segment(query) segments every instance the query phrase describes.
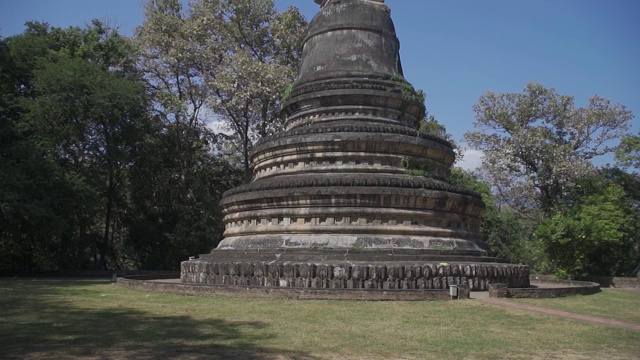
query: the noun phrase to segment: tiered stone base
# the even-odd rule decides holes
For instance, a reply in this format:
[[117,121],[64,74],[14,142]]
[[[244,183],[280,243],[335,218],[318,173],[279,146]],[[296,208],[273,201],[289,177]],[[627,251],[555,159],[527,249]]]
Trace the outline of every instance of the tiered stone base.
[[529,266],[494,262],[483,262],[484,258],[479,258],[474,261],[443,261],[384,261],[376,262],[355,260],[351,261],[324,260],[316,261],[284,261],[280,260],[266,261],[239,260],[219,258],[184,261],[181,265],[181,279],[183,283],[221,285],[323,289],[357,289],[392,290],[431,289],[447,289],[451,286],[466,284],[474,291],[487,291],[489,283],[501,283],[513,287],[521,288],[529,286]]

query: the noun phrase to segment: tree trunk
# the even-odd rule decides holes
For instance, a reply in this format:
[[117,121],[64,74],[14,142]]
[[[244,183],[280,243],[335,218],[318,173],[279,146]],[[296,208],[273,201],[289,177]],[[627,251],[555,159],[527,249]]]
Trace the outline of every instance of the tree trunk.
[[110,236],[110,227],[112,211],[113,204],[114,190],[114,183],[113,170],[109,168],[109,179],[107,193],[107,204],[105,216],[105,224],[104,235],[102,240],[99,246],[99,263],[98,265],[100,269],[107,269],[106,260],[108,247]]
[[244,163],[245,179],[244,183],[250,183],[252,179],[252,171],[250,162],[249,145],[250,140],[249,137],[249,122],[247,118],[244,124],[244,130],[243,149]]

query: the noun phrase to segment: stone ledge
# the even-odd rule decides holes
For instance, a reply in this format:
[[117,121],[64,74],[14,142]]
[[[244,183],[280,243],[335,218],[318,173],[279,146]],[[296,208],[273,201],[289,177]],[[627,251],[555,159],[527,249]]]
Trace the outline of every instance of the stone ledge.
[[117,278],[118,284],[131,289],[194,296],[225,296],[241,298],[297,299],[330,300],[353,300],[376,301],[423,301],[450,300],[449,290],[390,290],[386,291],[359,289],[319,289],[297,288],[265,287],[218,285],[185,284],[175,281],[154,281],[150,279],[139,279],[135,277]]
[[583,278],[579,278],[579,280],[589,281],[599,283],[601,286],[615,288],[629,288],[640,289],[640,277],[616,277],[594,276],[588,276]]
[[432,141],[447,148],[452,148],[452,144],[445,139],[434,135],[419,133],[417,130],[402,126],[387,124],[379,124],[367,122],[359,123],[342,123],[338,122],[334,124],[329,123],[312,126],[297,127],[290,130],[280,132],[270,136],[262,138],[256,143],[254,152],[256,153],[270,146],[272,142],[278,139],[289,137],[302,136],[306,136],[314,134],[347,133],[369,133],[392,134],[408,136]]
[[463,195],[472,197],[479,200],[481,199],[479,193],[459,187],[437,180],[418,176],[391,174],[364,174],[356,173],[354,174],[332,174],[326,175],[322,174],[284,175],[278,177],[268,178],[262,178],[251,183],[242,185],[226,191],[223,195],[222,203],[224,204],[226,198],[235,195],[259,191],[276,190],[282,190],[304,188],[359,187],[368,187],[418,189],[441,191],[457,195]]
[[[533,286],[525,288],[508,288],[507,285],[495,283],[489,284],[489,293],[490,297],[501,298],[550,298],[563,297],[575,295],[588,295],[597,293],[601,291],[598,283],[582,281],[566,280],[548,280],[539,282],[540,286]],[[551,285],[545,288],[545,284]]]
[[205,254],[201,254],[197,260],[213,262],[266,262],[270,263],[274,261],[293,262],[315,264],[340,264],[345,262],[351,262],[357,265],[378,266],[403,266],[408,263],[414,265],[435,264],[440,266],[444,263],[451,264],[481,266],[486,264],[507,265],[511,264],[506,260],[487,256],[483,254],[479,255],[477,251],[454,251],[441,249],[425,250],[389,248],[356,248],[342,249],[318,247],[314,248],[284,248],[277,245],[270,248],[238,249],[217,249]]
[[529,287],[529,267],[522,265],[490,263],[480,264],[446,263],[422,263],[410,262],[388,263],[354,262],[349,261],[320,263],[281,261],[231,261],[222,259],[186,260],[181,263],[181,279],[184,284],[272,287],[310,289],[350,289],[383,291],[396,290],[445,290],[454,285],[468,285],[471,290],[486,291],[490,283],[504,283],[516,287]]

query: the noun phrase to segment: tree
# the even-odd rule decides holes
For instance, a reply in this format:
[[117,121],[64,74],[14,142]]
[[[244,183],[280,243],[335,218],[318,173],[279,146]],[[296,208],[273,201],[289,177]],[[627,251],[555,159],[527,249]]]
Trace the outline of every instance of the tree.
[[8,137],[2,151],[3,168],[11,176],[1,177],[4,192],[1,215],[6,225],[0,235],[4,247],[12,249],[9,270],[25,264],[24,270],[54,270],[60,268],[79,268],[85,266],[92,252],[99,267],[106,267],[108,257],[114,261],[114,233],[122,219],[119,213],[125,206],[125,170],[131,162],[131,152],[142,136],[139,130],[146,122],[146,104],[144,90],[136,76],[130,42],[97,20],[85,29],[74,27],[66,29],[52,28],[43,23],[28,23],[24,33],[5,40],[2,73],[8,77],[8,86],[2,88],[3,135]]
[[484,152],[485,158],[482,167],[497,192],[498,201],[507,203],[520,210],[540,208],[548,216],[556,204],[575,183],[577,179],[594,173],[595,169],[590,161],[595,157],[611,153],[617,148],[612,143],[621,138],[634,115],[621,104],[612,104],[610,100],[594,95],[586,107],[576,107],[573,97],[559,94],[553,89],[548,89],[539,84],[529,83],[522,93],[486,93],[473,108],[476,118],[474,125],[478,130],[466,133],[465,140],[470,146]]
[[616,160],[619,167],[624,168],[634,168],[637,175],[640,170],[640,131],[637,135],[627,134],[622,137],[621,144],[617,149],[615,155]]
[[98,222],[102,230],[101,240],[97,243],[99,268],[107,268],[107,254],[114,249],[114,231],[117,225],[117,211],[125,206],[126,190],[125,186],[126,170],[131,164],[131,152],[144,136],[145,98],[144,89],[139,82],[131,81],[118,74],[101,69],[99,65],[79,59],[63,58],[55,62],[48,63],[36,71],[35,85],[40,94],[28,105],[29,111],[27,118],[29,130],[43,143],[48,155],[56,159],[67,172],[76,176],[97,195],[96,216],[104,217]]
[[491,186],[486,182],[482,181],[479,174],[458,168],[452,168],[451,183],[458,186],[478,192],[486,206],[481,227],[481,240],[489,246],[490,255],[509,260],[512,262],[530,265],[534,270],[545,272],[547,265],[547,260],[540,242],[533,239],[534,224],[527,220],[522,218],[508,206],[499,206],[494,200],[491,190]]
[[610,276],[625,275],[630,272],[638,261],[637,235],[638,209],[633,206],[623,188],[599,174],[579,181],[579,185],[567,196],[568,202],[555,208],[552,215],[542,221],[536,231],[536,235],[543,243],[547,253],[556,271],[556,275],[563,278],[589,274]]
[[447,131],[445,126],[438,122],[434,115],[428,115],[420,122],[418,131],[422,134],[425,134],[437,136],[443,138],[447,140],[452,141],[451,136]]
[[255,141],[274,132],[282,127],[282,121],[277,116],[281,97],[288,84],[295,79],[306,22],[298,10],[292,7],[283,13],[277,11],[272,0],[242,0],[194,1],[186,12],[178,0],[151,0],[147,5],[145,22],[136,32],[137,41],[142,51],[141,66],[144,70],[150,87],[153,91],[158,114],[167,121],[185,124],[185,132],[210,120],[211,112],[215,113],[215,120],[220,121],[231,134],[234,144],[226,147],[239,149],[246,182],[251,180],[250,154]]
[[[241,183],[242,176],[238,169],[211,151],[211,147],[206,141],[198,141],[191,146],[194,151],[192,163],[188,169],[181,169],[180,159],[175,156],[176,140],[175,132],[181,130],[177,127],[170,126],[156,128],[156,133],[150,135],[143,145],[141,152],[130,172],[131,206],[127,226],[128,230],[127,247],[131,249],[136,264],[146,269],[175,269],[190,256],[208,252],[222,239],[223,228],[219,202],[224,191]],[[189,184],[187,192],[179,185],[184,182]]]

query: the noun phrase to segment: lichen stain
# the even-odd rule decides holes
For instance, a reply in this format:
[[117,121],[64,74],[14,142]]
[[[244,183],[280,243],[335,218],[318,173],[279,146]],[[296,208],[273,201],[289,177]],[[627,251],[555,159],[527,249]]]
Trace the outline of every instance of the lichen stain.
[[327,7],[321,11],[324,16],[331,16],[335,13],[340,13],[348,6],[345,4],[337,4],[337,5]]
[[[364,43],[368,46],[373,48],[376,44],[375,38],[370,35],[372,34],[366,33],[358,32],[357,31],[356,36],[359,42],[363,42]],[[382,37],[383,42],[384,41],[384,37]]]

